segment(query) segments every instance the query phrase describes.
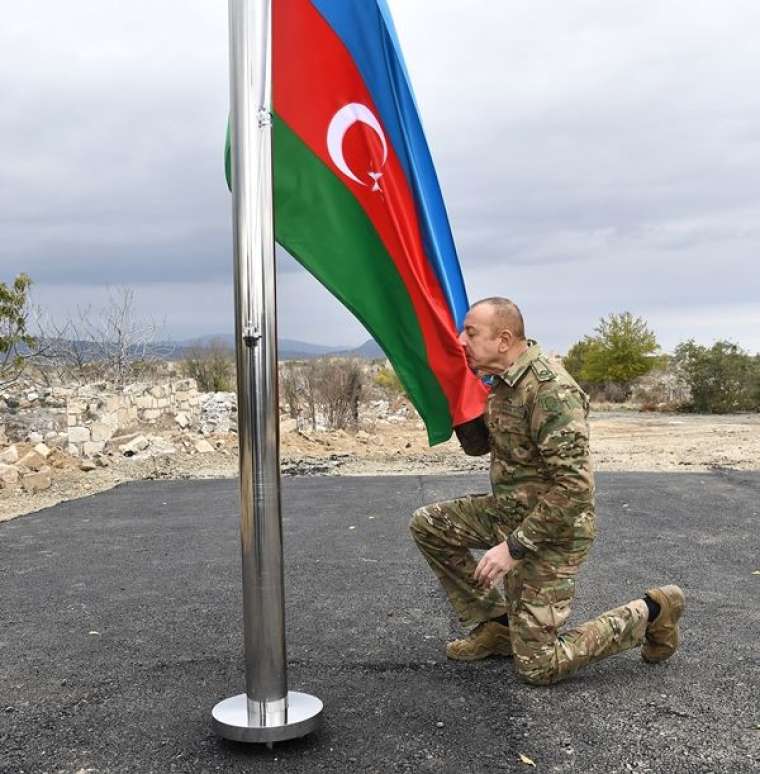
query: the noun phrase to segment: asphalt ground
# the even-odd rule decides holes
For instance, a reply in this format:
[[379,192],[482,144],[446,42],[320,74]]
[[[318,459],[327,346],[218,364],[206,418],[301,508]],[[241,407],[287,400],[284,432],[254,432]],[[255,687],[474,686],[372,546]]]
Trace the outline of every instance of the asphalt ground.
[[216,701],[244,691],[237,483],[233,480],[136,482],[0,524],[0,772],[43,772],[427,772],[753,772],[760,771],[760,574],[760,473],[717,472],[694,474],[607,473],[598,475],[600,536],[581,575],[572,624],[640,595],[647,587],[675,581],[685,589],[684,644],[669,662],[646,666],[635,650],[606,660],[551,688],[535,688],[518,681],[508,659],[461,665],[444,660],[443,642],[459,630],[435,579],[409,538],[409,514],[420,504],[488,488],[483,475],[286,479],[283,486],[289,687],[317,695],[326,705],[321,729],[305,738],[268,748],[227,742],[212,734],[210,711]]

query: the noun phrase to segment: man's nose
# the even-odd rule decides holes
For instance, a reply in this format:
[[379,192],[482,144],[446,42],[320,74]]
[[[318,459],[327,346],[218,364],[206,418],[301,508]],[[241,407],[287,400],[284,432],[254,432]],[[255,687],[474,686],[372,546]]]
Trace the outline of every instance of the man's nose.
[[459,332],[458,337],[458,341],[460,345],[464,346],[466,342],[465,339],[465,331],[463,330]]

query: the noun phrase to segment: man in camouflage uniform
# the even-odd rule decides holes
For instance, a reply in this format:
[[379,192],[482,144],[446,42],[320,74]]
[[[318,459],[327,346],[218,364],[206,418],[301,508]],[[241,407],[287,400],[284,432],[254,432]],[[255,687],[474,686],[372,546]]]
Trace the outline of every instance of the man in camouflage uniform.
[[[460,338],[471,369],[494,378],[485,413],[480,420],[456,429],[466,454],[491,453],[491,494],[474,495],[422,507],[414,513],[410,526],[414,540],[440,580],[463,624],[474,628],[467,637],[447,644],[447,657],[467,661],[493,656],[514,656],[516,671],[528,683],[547,685],[571,675],[583,665],[642,644],[642,659],[651,663],[667,660],[679,644],[678,622],[684,605],[683,593],[676,585],[650,589],[644,597],[609,611],[576,628],[559,632],[569,615],[577,572],[588,554],[595,535],[594,483],[589,454],[588,397],[561,365],[549,361],[535,342],[526,340],[520,310],[508,299],[491,297],[470,308]],[[488,549],[477,565],[470,549]],[[505,597],[496,587],[503,577]]]

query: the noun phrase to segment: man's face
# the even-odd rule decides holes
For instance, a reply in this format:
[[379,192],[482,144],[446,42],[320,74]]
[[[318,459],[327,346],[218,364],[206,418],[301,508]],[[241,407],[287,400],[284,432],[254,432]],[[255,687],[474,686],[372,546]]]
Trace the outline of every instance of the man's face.
[[494,332],[494,312],[489,304],[481,304],[469,310],[465,318],[463,328],[459,336],[459,341],[465,351],[469,367],[480,374],[501,374],[504,369],[503,361],[504,353],[508,348],[508,344],[505,340],[503,332]]

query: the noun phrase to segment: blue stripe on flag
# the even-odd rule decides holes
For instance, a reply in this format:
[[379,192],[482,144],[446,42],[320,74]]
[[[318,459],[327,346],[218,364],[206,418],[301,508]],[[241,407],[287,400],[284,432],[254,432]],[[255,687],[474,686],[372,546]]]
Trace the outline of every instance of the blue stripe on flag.
[[414,196],[422,232],[423,244],[446,298],[457,328],[461,329],[468,306],[467,296],[455,247],[438,180],[420,121],[411,85],[386,0],[310,0],[321,15],[341,39],[353,58],[381,114],[380,118],[390,136],[391,142],[407,176]]

